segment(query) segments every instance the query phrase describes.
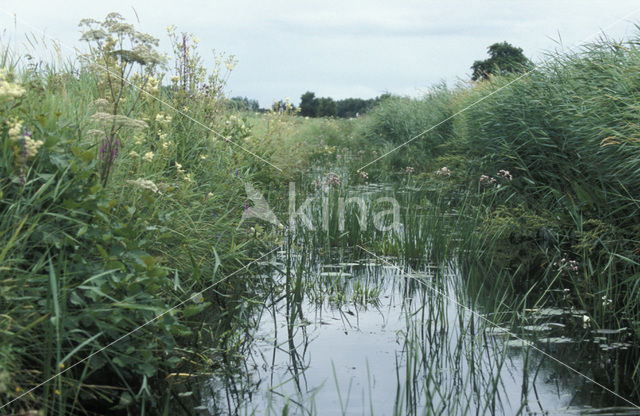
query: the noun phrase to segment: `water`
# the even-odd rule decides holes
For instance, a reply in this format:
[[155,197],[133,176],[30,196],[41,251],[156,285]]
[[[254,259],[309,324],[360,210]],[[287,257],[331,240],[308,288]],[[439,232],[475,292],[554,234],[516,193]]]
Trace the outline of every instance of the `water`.
[[[257,315],[249,349],[243,353],[243,368],[230,369],[211,378],[204,389],[210,393],[203,404],[204,414],[283,414],[283,409],[297,415],[488,414],[524,414],[528,415],[575,414],[639,414],[637,409],[625,407],[608,392],[536,350],[547,351],[559,360],[593,377],[614,370],[613,359],[627,353],[632,346],[623,342],[613,343],[624,331],[594,331],[585,324],[583,312],[566,308],[548,308],[484,315],[479,305],[475,315],[465,307],[469,302],[460,273],[453,267],[427,267],[413,274],[389,265],[395,259],[357,258],[344,263],[337,259],[332,263],[317,258],[303,268],[303,289],[296,293],[291,280],[287,282],[281,264],[266,277],[276,284]],[[483,320],[500,319],[498,328]]]
[[[363,198],[367,207],[367,231],[360,230],[356,209],[346,212],[347,241],[333,238],[341,233],[333,221],[332,240],[322,233],[322,197],[309,207],[316,230],[303,235],[264,267],[261,278],[265,285],[261,306],[254,316],[253,327],[229,354],[202,389],[205,397],[200,408],[203,414],[219,415],[493,415],[640,414],[639,410],[597,385],[601,384],[625,397],[632,389],[634,376],[628,372],[640,355],[626,328],[599,329],[592,326],[586,312],[572,308],[567,293],[556,293],[548,304],[529,308],[515,307],[505,293],[481,292],[476,283],[501,278],[484,272],[474,278],[451,261],[445,264],[426,264],[428,251],[437,245],[428,240],[440,238],[441,247],[460,237],[446,219],[456,220],[452,211],[438,212],[413,189],[382,185],[369,185],[349,188],[347,196]],[[393,237],[371,230],[377,197],[390,195],[401,200],[403,225]],[[388,249],[405,255],[407,262],[395,257],[379,257],[372,252]],[[377,249],[356,248],[366,240],[375,243]],[[430,216],[438,216],[436,225],[422,221]],[[287,255],[291,260],[291,270],[286,271]]]

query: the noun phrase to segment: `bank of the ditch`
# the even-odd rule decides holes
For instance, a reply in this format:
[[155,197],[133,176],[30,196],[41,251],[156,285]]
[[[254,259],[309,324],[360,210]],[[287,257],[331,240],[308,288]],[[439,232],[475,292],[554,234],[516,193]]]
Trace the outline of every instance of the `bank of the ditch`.
[[[499,287],[530,296],[536,302],[542,296],[564,298],[568,296],[576,307],[588,311],[587,322],[595,328],[630,328],[637,343],[640,332],[640,123],[640,49],[637,37],[625,43],[602,40],[584,47],[577,53],[553,56],[536,70],[519,79],[514,75],[500,76],[454,89],[439,87],[421,99],[390,98],[371,111],[359,126],[349,166],[357,181],[366,182],[394,176],[424,189],[437,189],[450,207],[465,214],[474,228],[467,241],[474,240],[477,260],[501,269],[511,269],[510,282]],[[464,109],[448,121],[440,122]],[[410,140],[397,151],[390,151]]]
[[[265,137],[253,138],[249,116],[231,110],[224,94],[224,68],[232,68],[233,61],[221,61],[214,75],[203,68],[191,35],[169,37],[180,44],[175,59],[183,65],[178,73],[168,74],[162,58],[156,51],[157,41],[112,14],[102,22],[86,21],[84,40],[91,43],[90,53],[77,63],[55,66],[32,62],[18,51],[3,50],[0,65],[0,364],[0,414],[176,414],[193,405],[184,382],[196,380],[238,352],[257,291],[251,262],[279,245],[279,230],[275,228],[256,236],[241,218],[248,202],[243,183],[252,182],[274,190],[285,188],[288,177],[298,169],[286,154],[309,154],[321,144],[308,143],[304,149],[271,140],[290,126],[287,114],[267,113],[269,129]],[[283,158],[275,168],[266,162],[275,154]],[[126,50],[128,40],[135,41],[135,50]]]

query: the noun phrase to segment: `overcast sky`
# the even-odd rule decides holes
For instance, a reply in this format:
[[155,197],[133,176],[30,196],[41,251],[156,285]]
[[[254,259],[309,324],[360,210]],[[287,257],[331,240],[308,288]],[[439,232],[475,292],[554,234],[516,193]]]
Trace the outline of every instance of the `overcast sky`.
[[212,61],[211,49],[236,54],[238,63],[229,80],[228,93],[258,99],[262,106],[269,106],[273,100],[289,97],[296,103],[302,93],[310,89],[318,96],[371,98],[386,92],[416,96],[427,90],[430,85],[443,81],[453,86],[458,80],[469,80],[472,61],[486,58],[486,47],[492,43],[506,41],[523,48],[525,55],[537,62],[542,59],[544,52],[562,47],[570,48],[595,38],[601,30],[617,40],[638,33],[634,23],[640,22],[640,3],[636,0],[572,0],[414,1],[333,0],[313,1],[268,0],[258,1],[230,0],[137,1],[113,0],[92,4],[86,0],[0,0],[0,19],[3,43],[11,43],[17,50],[24,51],[24,33],[43,33],[59,40],[67,47],[80,46],[78,26],[80,19],[90,17],[100,20],[109,12],[117,11],[144,31],[159,37],[163,51],[170,51],[165,26],[174,25],[181,31],[193,33],[201,39],[200,52],[204,60]]

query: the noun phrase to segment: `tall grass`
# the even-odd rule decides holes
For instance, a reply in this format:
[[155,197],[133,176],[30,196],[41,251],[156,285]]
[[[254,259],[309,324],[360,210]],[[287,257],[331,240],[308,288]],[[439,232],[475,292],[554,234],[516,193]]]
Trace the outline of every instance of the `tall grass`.
[[[513,84],[464,113],[460,133],[471,156],[481,161],[478,173],[494,174],[500,169],[510,170],[514,177],[502,213],[529,224],[529,231],[511,233],[512,238],[537,229],[539,235],[532,239],[542,246],[545,228],[555,234],[544,252],[548,267],[564,258],[579,262],[578,271],[565,273],[562,283],[579,293],[586,307],[595,314],[602,325],[632,325],[638,318],[637,302],[630,299],[638,294],[637,280],[639,257],[637,232],[640,226],[637,196],[640,191],[640,177],[637,163],[640,153],[637,106],[638,102],[640,56],[637,40],[621,43],[606,39],[586,47],[579,53],[554,57],[546,67]],[[480,86],[465,96],[464,103],[471,102],[509,82],[510,77],[496,79]],[[603,298],[612,300],[615,305],[603,309]]]
[[[411,182],[425,195],[403,205],[403,231],[382,236],[351,230],[341,240],[375,247],[376,252],[410,258],[429,259],[437,263],[455,254],[461,264],[482,264],[489,276],[498,268],[509,272],[500,283],[476,273],[474,279],[486,279],[485,285],[503,293],[518,294],[520,308],[568,300],[574,307],[588,311],[589,324],[597,328],[632,328],[636,342],[640,333],[638,299],[640,287],[640,221],[638,198],[640,191],[640,132],[639,128],[640,44],[637,36],[626,43],[604,38],[573,54],[549,56],[547,64],[512,84],[515,76],[501,76],[449,90],[439,89],[421,99],[389,98],[367,114],[356,129],[357,137],[345,145],[363,149],[349,164],[352,171],[427,130],[426,134],[364,169],[373,177],[405,181],[410,168],[415,169]],[[448,116],[468,107],[462,114],[438,126]],[[632,378],[637,381],[638,365],[630,362]],[[367,180],[355,173],[354,182]],[[435,173],[444,166],[448,171]]]
[[[235,342],[235,333],[250,324],[251,304],[256,284],[248,271],[225,278],[277,242],[269,236],[251,236],[241,219],[245,201],[243,182],[259,173],[248,154],[238,155],[225,141],[214,142],[202,126],[173,114],[150,96],[136,101],[139,91],[127,85],[118,99],[131,106],[128,118],[146,121],[147,129],[137,132],[123,128],[110,176],[99,175],[104,160],[96,118],[96,100],[104,97],[100,87],[105,75],[94,67],[15,67],[11,76],[11,62],[4,62],[5,81],[24,89],[23,93],[1,99],[0,116],[0,279],[2,283],[0,294],[0,405],[3,413],[38,412],[45,414],[167,414],[182,408],[180,374],[200,374],[218,363]],[[211,128],[221,130],[231,115],[210,119],[211,100],[218,100],[195,91],[189,113],[195,120],[211,120]],[[177,105],[178,94],[165,89],[152,90],[151,96]],[[233,140],[242,139],[243,127],[238,123],[226,133]],[[30,140],[43,142],[32,153]],[[157,319],[161,314],[184,301],[188,302]],[[208,343],[207,347],[196,345],[197,340]],[[18,120],[22,125],[11,130]]]
[[[637,303],[640,256],[638,195],[640,191],[638,109],[640,54],[637,37],[625,43],[603,38],[573,54],[550,56],[546,65],[513,83],[514,76],[500,76],[452,90],[439,89],[421,99],[389,99],[373,110],[361,124],[361,140],[375,143],[378,155],[435,126],[423,136],[367,168],[374,173],[376,168],[388,175],[410,167],[416,168],[415,181],[424,189],[438,189],[441,197],[432,195],[431,202],[441,198],[452,209],[474,219],[467,224],[458,217],[455,227],[470,229],[461,239],[477,241],[471,248],[479,258],[508,267],[514,274],[514,284],[525,292],[533,285],[571,290],[576,302],[590,311],[599,325],[633,326],[637,334],[640,328]],[[441,237],[442,230],[434,229],[417,239],[405,233],[405,247],[410,240],[420,241]],[[429,226],[438,228],[444,212],[435,203],[437,214]],[[450,121],[437,126],[446,116],[470,107]],[[439,175],[433,171],[448,166],[448,173]]]
[[356,153],[359,157],[357,168],[401,145],[401,149],[392,153],[365,169],[376,179],[393,173],[399,173],[410,167],[422,172],[431,169],[430,161],[442,154],[447,153],[440,147],[451,137],[453,126],[452,120],[447,120],[453,113],[452,93],[443,84],[435,87],[420,99],[401,97],[386,97],[380,104],[369,111],[355,131],[354,143],[358,149]]

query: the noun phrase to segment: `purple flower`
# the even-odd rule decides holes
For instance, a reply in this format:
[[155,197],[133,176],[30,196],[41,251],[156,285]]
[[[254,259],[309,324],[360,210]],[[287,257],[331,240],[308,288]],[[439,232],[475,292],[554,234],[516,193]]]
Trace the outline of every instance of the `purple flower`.
[[330,187],[335,187],[340,186],[340,180],[339,176],[335,173],[333,172],[329,172],[326,176],[326,184]]

